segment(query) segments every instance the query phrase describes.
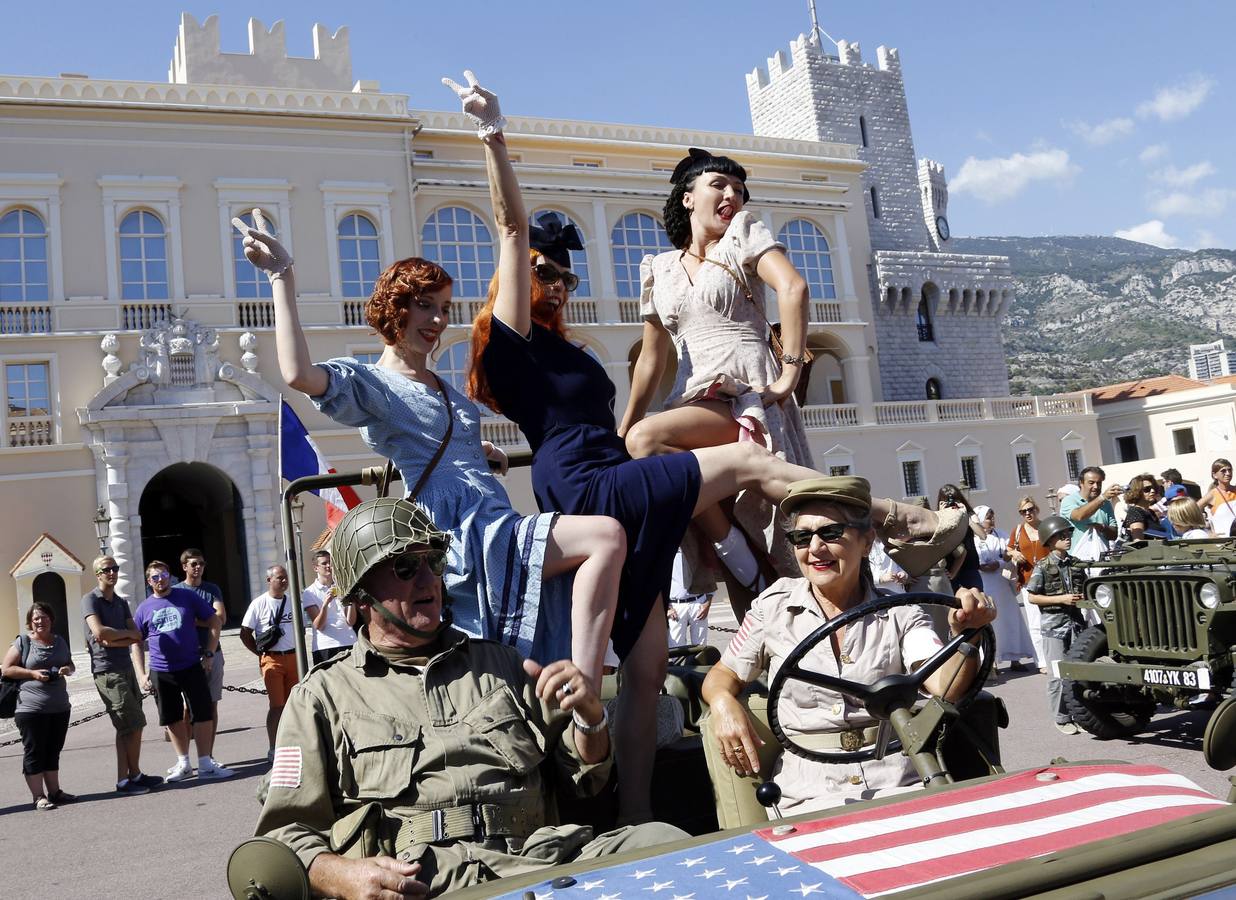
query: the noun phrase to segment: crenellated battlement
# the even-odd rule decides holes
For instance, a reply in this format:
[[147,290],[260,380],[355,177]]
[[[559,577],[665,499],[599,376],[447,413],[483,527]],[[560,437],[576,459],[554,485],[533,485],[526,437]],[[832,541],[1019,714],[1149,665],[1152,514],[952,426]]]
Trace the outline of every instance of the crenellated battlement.
[[[218,16],[213,14],[199,24],[192,15],[183,12],[168,74],[169,83],[265,86],[304,90],[346,91],[355,89],[352,74],[348,29],[342,26],[332,34],[321,24],[315,24],[312,29],[314,52],[313,59],[287,56],[284,21],[277,21],[268,29],[256,17],[248,20],[249,53],[225,53],[221,51]],[[376,84],[366,83],[366,90],[377,90]]]
[[860,43],[841,40],[837,42],[837,55],[826,54],[818,43],[805,35],[801,34],[789,44],[789,56],[781,49],[769,57],[765,68],[756,67],[746,77],[749,94],[768,87],[811,57],[827,64],[867,69],[901,75],[899,52],[896,48],[878,47],[875,67],[863,61]]

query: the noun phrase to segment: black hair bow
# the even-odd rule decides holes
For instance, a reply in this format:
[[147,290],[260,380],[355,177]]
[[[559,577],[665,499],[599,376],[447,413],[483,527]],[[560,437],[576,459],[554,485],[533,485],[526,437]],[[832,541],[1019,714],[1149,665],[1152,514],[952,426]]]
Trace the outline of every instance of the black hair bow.
[[535,225],[530,226],[530,247],[564,268],[570,268],[570,250],[583,250],[583,242],[575,224],[564,224],[557,213],[547,212],[538,216]]
[[676,166],[670,178],[671,183],[676,184],[685,179],[688,173],[697,163],[701,164],[708,160],[713,158],[713,154],[706,150],[692,147],[688,151],[688,156],[684,157]]

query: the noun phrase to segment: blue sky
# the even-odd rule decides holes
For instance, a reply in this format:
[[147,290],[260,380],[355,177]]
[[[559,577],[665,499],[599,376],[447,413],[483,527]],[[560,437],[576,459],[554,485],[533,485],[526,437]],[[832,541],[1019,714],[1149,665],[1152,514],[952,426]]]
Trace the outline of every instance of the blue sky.
[[[820,25],[835,38],[861,42],[866,61],[881,43],[900,48],[917,153],[944,162],[951,183],[950,222],[958,235],[1118,234],[1167,246],[1236,248],[1236,175],[1234,99],[1236,6],[1225,1],[1055,0],[1015,3],[875,0],[819,1]],[[352,2],[343,3],[215,0],[198,7],[149,0],[112,4],[63,0],[54,4],[3,4],[0,67],[6,74],[53,75],[70,70],[101,78],[164,81],[181,8],[201,19],[218,12],[224,51],[247,50],[247,18],[286,19],[289,53],[311,56],[311,24],[349,25],[355,78],[379,80],[384,90],[408,93],[415,108],[454,108],[438,77],[470,67],[499,92],[509,113],[750,132],[744,75],[809,26],[806,0],[729,0],[501,3]]]

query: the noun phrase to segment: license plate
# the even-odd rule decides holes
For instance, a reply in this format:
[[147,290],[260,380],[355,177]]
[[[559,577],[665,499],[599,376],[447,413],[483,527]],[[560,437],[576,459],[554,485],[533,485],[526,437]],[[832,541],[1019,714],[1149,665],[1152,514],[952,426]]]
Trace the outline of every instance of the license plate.
[[1206,669],[1180,669],[1144,668],[1142,671],[1143,683],[1148,686],[1180,687],[1190,689],[1209,690],[1211,686],[1210,672]]

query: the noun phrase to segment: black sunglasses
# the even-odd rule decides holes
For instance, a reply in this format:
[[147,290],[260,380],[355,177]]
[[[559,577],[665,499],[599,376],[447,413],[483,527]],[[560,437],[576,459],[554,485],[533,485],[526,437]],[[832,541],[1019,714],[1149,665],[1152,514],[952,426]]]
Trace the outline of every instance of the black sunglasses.
[[96,574],[115,573],[119,572],[119,566],[105,566],[107,567],[102,567],[96,570]]
[[813,537],[818,537],[825,543],[835,543],[844,535],[846,528],[865,529],[869,527],[869,523],[851,523],[847,522],[825,525],[813,530],[805,529],[794,529],[786,531],[786,536],[792,546],[798,549],[809,548]]
[[542,284],[554,284],[561,281],[568,292],[573,292],[579,286],[580,278],[571,271],[563,271],[548,263],[542,263],[533,266],[533,273]]
[[428,565],[431,572],[434,576],[442,576],[447,566],[447,555],[445,551],[437,550],[417,551],[405,553],[394,560],[393,571],[396,577],[403,581],[411,581],[416,578],[424,564]]

